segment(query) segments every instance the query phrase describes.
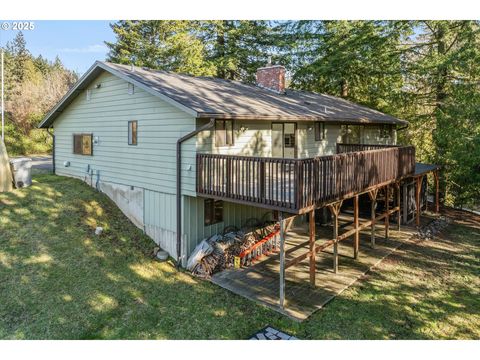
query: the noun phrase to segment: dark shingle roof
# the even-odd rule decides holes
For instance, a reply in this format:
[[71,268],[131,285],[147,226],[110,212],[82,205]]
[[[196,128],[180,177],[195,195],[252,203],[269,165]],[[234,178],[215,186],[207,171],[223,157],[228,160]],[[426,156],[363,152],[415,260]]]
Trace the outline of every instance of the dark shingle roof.
[[253,85],[211,77],[196,77],[180,74],[136,67],[133,72],[129,65],[123,65],[106,62],[96,62],[88,72],[45,118],[39,127],[47,127],[71,100],[68,96],[75,96],[74,92],[83,90],[81,84],[85,83],[84,88],[98,75],[98,70],[108,71],[143,88],[151,93],[164,99],[197,117],[279,120],[315,120],[352,123],[407,124],[407,122],[366,107],[333,96],[308,92],[289,90],[284,94],[278,94]]

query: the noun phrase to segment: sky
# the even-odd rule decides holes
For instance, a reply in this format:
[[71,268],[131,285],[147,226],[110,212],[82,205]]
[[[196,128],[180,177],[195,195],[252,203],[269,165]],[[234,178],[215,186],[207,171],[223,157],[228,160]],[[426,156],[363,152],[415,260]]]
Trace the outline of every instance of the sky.
[[[115,41],[115,36],[109,25],[112,21],[96,21],[90,20],[86,21],[74,20],[68,21],[33,21],[34,29],[23,31],[26,41],[27,49],[35,56],[41,55],[49,60],[53,60],[58,55],[64,66],[71,70],[78,72],[81,76],[96,60],[105,60],[108,50],[103,41]],[[0,46],[4,46],[9,41],[15,37],[18,31],[13,29],[13,21],[7,21],[9,29],[5,30],[5,21],[0,20]]]

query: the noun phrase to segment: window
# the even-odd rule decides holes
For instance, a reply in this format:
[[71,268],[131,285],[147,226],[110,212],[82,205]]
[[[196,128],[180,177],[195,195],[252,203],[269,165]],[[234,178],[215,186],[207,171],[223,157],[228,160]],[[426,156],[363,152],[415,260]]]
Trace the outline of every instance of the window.
[[128,124],[128,145],[137,145],[137,130],[138,126],[137,121],[129,121]]
[[92,140],[92,134],[74,134],[73,137],[73,152],[74,154],[83,155],[93,155]]
[[128,83],[128,93],[129,95],[133,95],[134,93],[134,85],[132,83]]
[[233,120],[216,120],[215,129],[215,145],[218,147],[225,146],[229,146],[233,145],[233,138],[234,140],[233,131]]
[[325,139],[325,123],[321,122],[315,122],[315,128],[314,126],[315,134],[315,141],[320,141]]
[[381,128],[380,137],[384,139],[389,138],[391,135],[391,126],[386,124],[384,124]]
[[363,125],[342,125],[341,128],[342,143],[349,144],[359,144],[362,142],[363,136]]
[[91,100],[91,89],[87,89],[86,92],[86,100],[89,101]]
[[215,224],[223,221],[223,200],[204,199],[204,225],[206,226]]

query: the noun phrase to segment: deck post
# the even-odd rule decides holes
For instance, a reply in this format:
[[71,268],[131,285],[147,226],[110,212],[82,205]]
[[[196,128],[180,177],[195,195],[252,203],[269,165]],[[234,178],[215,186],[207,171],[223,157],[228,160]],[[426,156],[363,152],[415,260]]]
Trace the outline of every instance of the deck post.
[[376,211],[377,201],[378,189],[373,189],[373,190],[369,192],[369,194],[371,201],[371,247],[374,248],[375,246],[375,236],[376,216]]
[[435,183],[435,211],[437,214],[440,213],[439,204],[439,171],[437,168],[437,170],[433,172]]
[[415,179],[416,181],[415,196],[417,197],[415,198],[416,204],[416,226],[419,227],[420,225],[420,210],[421,212],[420,205],[420,196],[422,187],[423,177],[424,176],[419,176]]
[[385,239],[388,240],[389,238],[389,222],[390,218],[389,211],[389,205],[390,191],[389,186],[388,184],[385,188],[385,208],[386,214],[384,223],[385,225]]
[[280,308],[284,309],[285,295],[285,228],[284,223],[283,212],[279,210],[278,216],[279,214],[280,232],[280,281],[279,288]]
[[343,201],[340,201],[333,204],[329,205],[329,208],[333,216],[333,242],[334,240],[333,247],[333,271],[335,274],[338,273],[338,217]]
[[315,210],[312,210],[309,214],[309,237],[310,235],[309,241],[310,263],[310,283],[313,288],[315,285],[316,260],[315,241]]
[[354,226],[355,230],[354,241],[354,259],[358,259],[359,249],[359,240],[360,242],[359,235],[359,197],[357,194],[354,198]]
[[400,183],[395,183],[396,189],[396,204],[398,208],[397,215],[397,231],[400,231],[401,227],[401,198],[400,187]]

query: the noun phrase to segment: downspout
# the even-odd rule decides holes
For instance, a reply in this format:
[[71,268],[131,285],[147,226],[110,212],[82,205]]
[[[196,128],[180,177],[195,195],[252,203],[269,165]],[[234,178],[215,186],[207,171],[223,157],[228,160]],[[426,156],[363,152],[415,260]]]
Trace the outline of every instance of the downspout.
[[193,131],[178,139],[176,145],[176,212],[176,222],[177,236],[176,234],[177,242],[176,246],[177,256],[177,267],[180,267],[181,255],[181,235],[182,231],[181,218],[182,211],[181,206],[181,146],[183,142],[195,136],[199,133],[209,129],[213,128],[215,124],[215,119],[211,119],[210,122]]
[[48,134],[52,137],[52,164],[53,174],[55,174],[55,135],[51,132],[50,131],[51,127],[49,127],[46,129]]

